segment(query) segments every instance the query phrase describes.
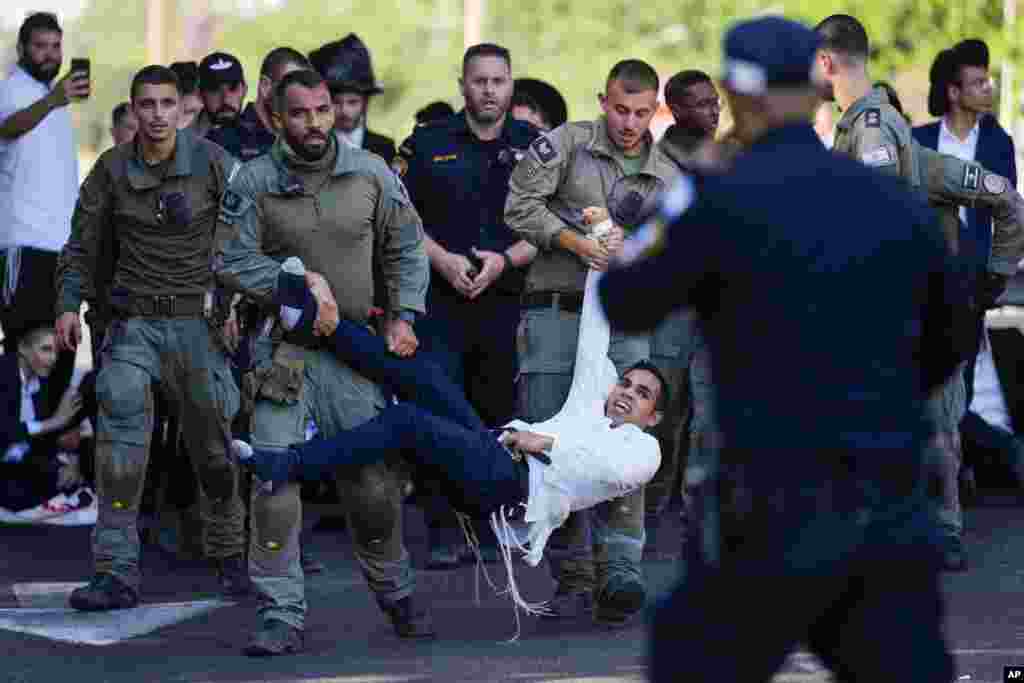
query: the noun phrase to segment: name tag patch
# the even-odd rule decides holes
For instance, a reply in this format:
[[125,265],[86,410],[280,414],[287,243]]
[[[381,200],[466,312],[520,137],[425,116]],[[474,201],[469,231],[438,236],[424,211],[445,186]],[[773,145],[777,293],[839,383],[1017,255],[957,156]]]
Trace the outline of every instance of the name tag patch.
[[896,162],[895,156],[891,150],[887,147],[881,147],[862,154],[862,161],[865,165],[873,167],[883,166],[893,164]]
[[457,159],[457,154],[446,154],[444,155],[435,155],[432,160],[436,163],[441,162],[451,161]]

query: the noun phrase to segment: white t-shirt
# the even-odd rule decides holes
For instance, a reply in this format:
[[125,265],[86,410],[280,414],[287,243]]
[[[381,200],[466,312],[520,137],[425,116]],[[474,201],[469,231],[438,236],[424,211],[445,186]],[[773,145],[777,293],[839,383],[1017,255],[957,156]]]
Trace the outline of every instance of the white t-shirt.
[[[53,252],[59,251],[68,239],[72,214],[78,198],[79,184],[78,153],[69,106],[53,109],[34,129],[13,140],[0,140],[0,249],[19,246],[26,246]],[[51,88],[35,79],[19,66],[15,66],[7,79],[0,81],[0,122],[40,100],[50,92]]]

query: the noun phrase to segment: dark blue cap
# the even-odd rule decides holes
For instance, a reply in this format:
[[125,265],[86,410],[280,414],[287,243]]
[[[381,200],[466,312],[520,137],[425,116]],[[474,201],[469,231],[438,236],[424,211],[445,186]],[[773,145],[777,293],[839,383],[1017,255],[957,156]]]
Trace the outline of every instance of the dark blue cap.
[[769,88],[806,86],[811,84],[815,54],[822,40],[815,31],[796,22],[779,17],[771,16],[738,23],[731,28],[723,40],[723,84],[734,92],[753,95],[763,93]]

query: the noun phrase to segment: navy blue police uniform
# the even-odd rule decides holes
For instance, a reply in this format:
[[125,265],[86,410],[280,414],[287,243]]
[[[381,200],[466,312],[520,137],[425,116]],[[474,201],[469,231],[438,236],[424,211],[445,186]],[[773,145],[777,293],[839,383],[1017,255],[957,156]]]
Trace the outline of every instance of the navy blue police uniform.
[[[895,180],[825,150],[809,124],[795,123],[766,131],[719,177],[705,177],[698,190],[686,177],[667,195],[661,220],[643,227],[624,253],[640,256],[605,276],[599,290],[611,325],[630,332],[653,328],[672,308],[695,305],[710,349],[718,420],[724,443],[717,460],[687,474],[701,484],[701,537],[686,542],[683,582],[656,608],[651,649],[653,681],[677,681],[681,665],[688,681],[769,681],[798,642],[807,645],[842,681],[952,681],[953,661],[943,638],[938,528],[923,489],[923,448],[929,433],[925,412],[926,395],[951,375],[970,342],[948,338],[967,308],[934,214]],[[810,29],[778,17],[738,24],[724,38],[725,87],[751,96],[779,86],[806,87],[819,38]],[[855,196],[863,212],[835,212]]]
[[[521,239],[504,222],[504,208],[512,170],[538,132],[532,125],[507,116],[500,136],[492,141],[479,140],[470,128],[462,111],[445,119],[415,127],[413,134],[401,146],[392,166],[402,177],[429,236],[445,249],[473,260],[472,249],[502,253]],[[503,273],[487,290],[473,301],[462,296],[446,280],[435,273],[428,292],[426,317],[417,323],[416,330],[424,351],[431,353],[457,383],[466,388],[468,399],[489,425],[502,423],[515,416],[515,381],[518,370],[516,336],[520,315],[520,298],[525,282],[525,268],[506,267]]]
[[259,118],[254,103],[249,103],[235,121],[230,124],[213,129],[207,134],[207,138],[218,144],[238,160],[244,163],[261,156],[269,150],[273,144],[276,137],[275,133],[265,127]]

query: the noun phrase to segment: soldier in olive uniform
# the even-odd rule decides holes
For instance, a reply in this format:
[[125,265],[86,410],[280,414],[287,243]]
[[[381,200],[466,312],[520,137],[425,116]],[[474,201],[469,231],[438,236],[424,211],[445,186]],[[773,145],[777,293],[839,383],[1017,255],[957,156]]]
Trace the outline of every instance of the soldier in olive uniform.
[[[568,123],[537,139],[512,174],[505,214],[506,223],[540,251],[528,274],[524,299],[525,352],[521,356],[520,417],[533,423],[547,419],[561,409],[571,385],[584,283],[588,268],[604,270],[617,241],[621,245],[621,230],[609,244],[589,237],[580,221],[572,219],[588,207],[604,207],[613,184],[623,176],[646,172],[666,184],[678,173],[662,149],[653,143],[648,127],[657,107],[658,77],[652,67],[638,60],[625,60],[611,70],[601,102],[606,115],[594,121]],[[645,539],[643,489],[622,499],[609,502],[592,510],[596,566],[585,543],[587,518],[575,513],[551,540],[548,556],[558,584],[551,611],[560,616],[572,616],[596,598],[598,620],[612,625],[622,623],[642,607],[646,593],[639,567]],[[649,356],[649,336],[626,336],[613,331],[609,355],[620,371]]]
[[[816,59],[816,67],[827,87],[826,98],[835,100],[844,111],[836,129],[834,150],[870,166],[904,179],[911,190],[922,195],[938,212],[946,240],[953,255],[959,251],[959,206],[985,206],[993,209],[994,231],[989,272],[969,298],[975,310],[983,310],[996,299],[1024,253],[1024,226],[1021,221],[1021,199],[1007,179],[989,172],[976,163],[963,161],[920,146],[913,138],[907,120],[890,102],[884,88],[872,88],[866,69],[869,46],[867,32],[853,16],[834,15],[820,22],[816,30],[824,38]],[[952,570],[966,569],[966,555],[960,538],[963,526],[958,483],[961,458],[959,423],[966,411],[966,391],[963,372],[955,373],[932,399],[930,412],[936,428],[931,445],[937,477],[941,480],[941,517],[947,531],[946,568]],[[962,285],[967,288],[975,284],[965,275]]]
[[[411,355],[418,345],[411,323],[423,312],[429,276],[422,225],[400,181],[380,157],[341,143],[333,129],[334,113],[326,83],[315,71],[299,70],[284,76],[274,90],[274,123],[281,134],[269,153],[245,165],[225,195],[221,210],[222,229],[233,234],[213,266],[225,284],[265,304],[272,313],[283,261],[295,255],[310,269],[306,276],[320,305],[322,323],[341,316],[360,323],[368,321],[376,292],[383,292],[387,318],[383,328],[391,350],[401,356]],[[304,439],[305,426],[312,416],[325,438],[373,418],[386,405],[383,390],[319,346],[273,334],[257,343],[258,378],[251,438],[260,448],[282,450]],[[410,558],[402,543],[400,489],[396,473],[383,463],[338,471],[337,480],[360,566],[378,602],[402,638],[430,637],[434,634],[428,610],[413,604],[414,577]],[[306,606],[298,543],[301,513],[298,483],[270,491],[258,485],[253,492],[250,574],[262,598],[262,625],[244,651],[251,655],[281,655],[301,650]]]
[[75,348],[81,336],[79,309],[83,299],[95,297],[99,251],[108,234],[116,237],[118,254],[106,302],[113,318],[105,336],[97,385],[98,410],[96,472],[99,514],[93,537],[95,575],[90,584],[73,592],[69,603],[76,609],[92,611],[131,607],[138,603],[140,582],[137,513],[145,478],[154,414],[151,382],[159,381],[182,421],[184,435],[200,481],[202,514],[206,528],[206,554],[217,561],[226,588],[234,593],[247,591],[243,538],[244,509],[239,495],[236,470],[226,453],[231,438],[230,423],[238,407],[238,397],[219,330],[224,318],[223,297],[215,296],[211,261],[216,217],[221,194],[237,165],[219,146],[175,128],[181,111],[176,74],[161,66],[148,66],[135,75],[131,89],[132,105],[140,122],[136,143],[112,148],[99,159],[84,184],[58,271],[58,338],[63,348]]

